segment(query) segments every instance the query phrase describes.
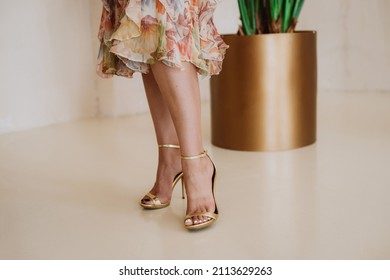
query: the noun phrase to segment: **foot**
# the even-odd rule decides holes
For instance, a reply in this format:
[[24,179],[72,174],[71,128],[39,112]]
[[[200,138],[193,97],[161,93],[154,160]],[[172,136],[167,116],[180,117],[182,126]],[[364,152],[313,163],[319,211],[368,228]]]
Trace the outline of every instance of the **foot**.
[[[155,195],[162,204],[169,203],[171,199],[173,189],[172,188],[172,184],[176,175],[181,172],[182,168],[181,169],[180,150],[178,149],[159,149],[159,158],[157,171],[156,180],[153,187],[150,191],[151,194]],[[144,204],[151,205],[155,203],[150,197],[146,196],[140,201]]]
[[[191,160],[183,160],[182,163],[187,196],[187,210],[186,214],[190,215],[203,212],[209,212],[214,213],[215,209],[215,202],[212,190],[212,177],[214,173],[214,166],[209,157],[207,156]],[[212,218],[200,215],[185,220],[185,226],[199,225],[208,221]]]

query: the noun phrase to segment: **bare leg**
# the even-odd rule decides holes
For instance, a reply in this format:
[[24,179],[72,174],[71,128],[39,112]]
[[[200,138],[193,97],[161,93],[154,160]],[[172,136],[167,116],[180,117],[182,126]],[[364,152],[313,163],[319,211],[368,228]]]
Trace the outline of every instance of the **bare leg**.
[[[187,156],[198,155],[204,151],[201,129],[201,105],[199,84],[195,67],[189,63],[183,63],[184,69],[182,70],[170,67],[160,62],[151,66],[152,71],[166,103],[175,126],[181,149],[181,154]],[[214,212],[215,208],[214,199],[212,193],[211,180],[213,169],[212,163],[208,157],[204,157],[196,160],[186,160],[182,161],[182,165],[187,195],[187,214],[193,214],[197,212]],[[188,224],[197,224],[206,221],[208,217],[199,216],[185,222]]]
[[[173,122],[171,116],[158,86],[155,80],[152,71],[148,74],[143,74],[142,76],[145,90],[155,130],[156,138],[158,144],[179,144],[178,140]],[[162,204],[171,199],[172,191],[172,183],[174,178],[181,170],[180,153],[180,149],[164,148],[160,148],[159,152],[157,174],[155,184],[150,192],[158,197]],[[142,202],[146,204],[154,204],[148,197],[144,197]]]

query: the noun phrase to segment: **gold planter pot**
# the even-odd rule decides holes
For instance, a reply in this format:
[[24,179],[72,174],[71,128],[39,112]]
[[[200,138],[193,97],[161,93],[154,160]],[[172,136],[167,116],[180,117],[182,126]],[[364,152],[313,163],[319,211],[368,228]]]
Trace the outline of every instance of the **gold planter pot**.
[[250,36],[228,35],[223,36],[224,41],[230,46],[226,55],[221,74],[211,78],[211,108],[212,144],[223,148],[246,151],[274,151],[290,149],[306,146],[316,141],[317,58],[316,47],[316,32],[310,31],[291,33],[256,35]]

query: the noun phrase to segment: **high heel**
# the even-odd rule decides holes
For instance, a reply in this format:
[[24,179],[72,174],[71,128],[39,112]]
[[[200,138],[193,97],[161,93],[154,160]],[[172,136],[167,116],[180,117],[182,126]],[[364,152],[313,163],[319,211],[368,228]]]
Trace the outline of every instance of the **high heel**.
[[[161,202],[157,196],[150,193],[150,192],[145,195],[145,196],[149,198],[148,202],[152,202],[151,203],[147,203],[143,202],[147,199],[143,198],[140,202],[140,204],[143,208],[148,209],[159,209],[164,208],[170,205],[170,200],[164,203],[161,203]],[[177,183],[181,180],[182,182],[182,196],[183,200],[185,198],[184,193],[183,172],[179,172],[174,178],[172,184],[172,190],[174,189]],[[169,148],[180,149],[180,146],[171,144],[161,144],[157,146],[160,148]]]
[[[195,230],[204,228],[209,226],[213,224],[217,220],[219,215],[217,206],[215,198],[215,192],[214,192],[216,173],[216,169],[214,164],[210,157],[208,155],[206,151],[205,151],[201,153],[201,154],[193,156],[181,156],[182,160],[190,160],[197,159],[205,157],[208,157],[211,162],[213,166],[213,174],[211,179],[212,187],[212,191],[215,207],[215,208],[214,212],[197,212],[192,214],[188,214],[185,216],[184,223],[185,228],[189,230]],[[199,216],[207,217],[209,219],[208,220],[198,224],[194,224],[193,222],[193,218]],[[190,219],[192,221],[191,225],[186,224],[186,221]]]

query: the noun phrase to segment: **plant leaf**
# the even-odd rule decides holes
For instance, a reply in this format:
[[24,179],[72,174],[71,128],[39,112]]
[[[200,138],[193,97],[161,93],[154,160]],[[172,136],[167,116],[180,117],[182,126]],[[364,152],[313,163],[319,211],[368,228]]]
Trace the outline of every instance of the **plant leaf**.
[[285,4],[283,10],[283,15],[282,28],[282,32],[287,32],[289,28],[289,26],[292,20],[292,12],[294,5],[295,0],[285,0]]
[[304,2],[304,0],[296,0],[295,3],[294,8],[292,14],[293,19],[298,19],[299,16],[303,6]]

